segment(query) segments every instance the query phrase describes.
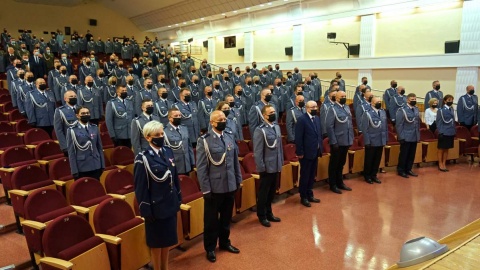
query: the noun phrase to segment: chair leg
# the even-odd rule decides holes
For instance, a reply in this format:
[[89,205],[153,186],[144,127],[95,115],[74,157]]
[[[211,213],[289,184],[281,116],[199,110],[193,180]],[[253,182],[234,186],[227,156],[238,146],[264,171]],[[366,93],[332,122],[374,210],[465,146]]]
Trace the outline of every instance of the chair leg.
[[38,270],[39,270],[39,266],[36,264],[36,260],[33,252],[30,251],[29,254],[30,252],[30,257],[33,269]]
[[15,231],[19,234],[23,235],[23,229],[21,225],[19,216],[16,213],[15,216],[15,223],[16,221],[17,231]]

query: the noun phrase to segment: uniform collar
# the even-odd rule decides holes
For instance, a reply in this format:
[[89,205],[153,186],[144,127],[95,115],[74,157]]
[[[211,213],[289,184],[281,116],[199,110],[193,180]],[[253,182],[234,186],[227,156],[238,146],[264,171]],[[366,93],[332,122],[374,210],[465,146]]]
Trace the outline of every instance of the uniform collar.
[[212,128],[212,132],[218,136],[219,137],[223,136],[223,132],[219,133],[216,132],[214,128]]

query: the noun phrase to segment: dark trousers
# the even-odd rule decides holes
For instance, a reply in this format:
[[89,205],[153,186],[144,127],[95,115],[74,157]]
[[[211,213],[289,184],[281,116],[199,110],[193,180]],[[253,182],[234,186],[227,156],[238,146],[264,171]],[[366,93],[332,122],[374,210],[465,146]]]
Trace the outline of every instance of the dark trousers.
[[90,119],[90,121],[89,122],[98,126],[99,125],[99,121],[101,120],[97,119]]
[[124,146],[130,148],[131,148],[131,140],[129,139],[115,139],[114,141],[114,145],[115,147],[120,146]]
[[38,126],[37,128],[41,129],[47,132],[51,139],[52,136],[53,126]]
[[268,216],[273,215],[271,205],[275,195],[277,183],[278,173],[262,173],[260,176],[260,183],[258,196],[257,203],[257,215],[260,219],[264,219]]
[[406,173],[412,170],[413,164],[415,157],[417,145],[417,142],[403,142],[405,143],[401,143],[400,148],[399,159],[397,167],[397,172],[400,173]]
[[460,124],[463,126],[467,128],[468,130],[469,132],[471,128],[472,128],[473,124],[468,125],[464,123],[465,124]]
[[343,180],[343,168],[346,162],[349,146],[340,146],[336,149],[331,148],[331,153],[329,165],[328,169],[329,179],[329,183],[331,188],[340,186],[344,185]]
[[230,245],[229,234],[230,236],[230,219],[231,221],[234,202],[234,196],[235,192],[229,192],[227,193],[212,193],[210,198],[205,199],[204,206],[204,247],[206,251],[214,251],[217,245],[217,238],[219,241],[219,246],[226,246]]
[[383,146],[379,146],[371,147],[373,146],[369,147],[365,147],[364,165],[364,171],[363,171],[365,180],[366,179],[371,179],[371,177],[377,176],[377,172],[378,172],[381,159],[383,151]]
[[103,169],[96,169],[98,170],[94,170],[85,172],[79,172],[77,177],[74,179],[77,180],[84,177],[90,177],[95,179],[100,180],[100,176],[102,175],[103,171]]
[[313,197],[313,186],[317,170],[318,163],[318,159],[309,159],[303,158],[299,160],[300,164],[300,172],[299,189],[300,197],[307,199]]

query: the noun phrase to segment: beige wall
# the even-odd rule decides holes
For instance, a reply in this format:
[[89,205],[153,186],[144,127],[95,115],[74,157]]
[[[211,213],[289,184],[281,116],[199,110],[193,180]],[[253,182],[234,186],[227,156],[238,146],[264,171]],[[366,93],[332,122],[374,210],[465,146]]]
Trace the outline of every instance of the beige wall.
[[454,8],[452,9],[440,10],[427,12],[418,10],[415,13],[407,15],[401,15],[393,17],[385,17],[377,16],[377,22],[376,45],[375,56],[393,56],[416,55],[444,54],[444,41],[459,40],[460,36],[462,15],[462,8]]
[[[18,29],[22,29],[26,28],[30,30],[39,37],[43,37],[49,41],[50,35],[44,35],[43,31],[51,32],[60,29],[63,33],[65,25],[71,27],[72,33],[76,30],[80,33],[86,33],[87,28],[96,37],[101,37],[105,41],[107,37],[127,35],[129,37],[133,34],[137,40],[143,41],[146,35],[153,37],[151,33],[146,33],[139,30],[129,19],[124,17],[100,4],[91,3],[70,7],[44,5],[20,3],[12,0],[1,0],[0,16],[3,26],[15,37],[19,36]],[[89,19],[97,19],[97,26],[89,26]]]
[[351,19],[338,20],[329,22],[318,22],[309,24],[304,26],[304,56],[305,60],[326,59],[338,59],[347,58],[347,49],[341,44],[336,45],[329,43],[326,37],[328,32],[336,32],[337,36],[336,41],[347,42],[351,44],[359,44],[360,34],[360,21],[356,18]]
[[243,62],[244,61],[244,57],[238,55],[238,49],[243,48],[244,48],[244,38],[243,34],[240,34],[236,35],[236,47],[234,48],[224,48],[224,37],[216,37],[215,52],[215,56],[216,64],[220,65],[224,64],[235,63]]
[[262,30],[254,32],[254,55],[253,59],[258,62],[272,62],[291,61],[293,57],[285,55],[285,47],[289,47],[292,46],[292,37],[293,33],[292,28],[280,28],[276,29]]

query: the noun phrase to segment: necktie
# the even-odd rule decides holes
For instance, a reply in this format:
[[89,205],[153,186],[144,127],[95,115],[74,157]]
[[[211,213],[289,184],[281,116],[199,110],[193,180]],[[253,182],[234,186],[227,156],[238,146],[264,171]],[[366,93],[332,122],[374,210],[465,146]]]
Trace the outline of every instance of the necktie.
[[85,124],[85,129],[87,133],[88,135],[89,133],[88,126],[86,125]]
[[152,116],[149,116],[149,120],[152,121]]
[[35,57],[36,62],[38,65],[38,57]]
[[311,118],[312,122],[312,123],[314,127],[315,132],[317,132],[317,128],[314,120],[314,117]]
[[220,138],[224,146],[225,146],[225,143],[223,135],[224,134],[220,135]]
[[76,90],[76,86],[74,84],[73,86],[73,90]]
[[33,84],[30,84],[30,87],[33,91]]

